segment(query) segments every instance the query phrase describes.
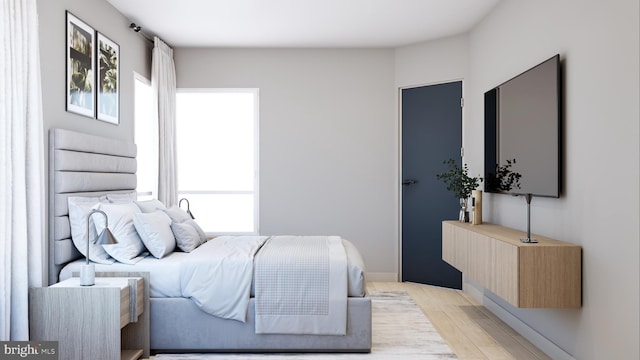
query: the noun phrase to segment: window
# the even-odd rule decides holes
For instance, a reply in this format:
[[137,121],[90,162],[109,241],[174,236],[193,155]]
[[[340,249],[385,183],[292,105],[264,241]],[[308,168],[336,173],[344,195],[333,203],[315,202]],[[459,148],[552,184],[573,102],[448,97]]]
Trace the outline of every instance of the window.
[[258,233],[258,89],[180,89],[177,94],[177,158],[179,197],[188,199],[191,211],[206,232],[218,234]]
[[153,117],[153,105],[151,84],[149,80],[138,74],[134,73],[135,140],[137,147],[137,194],[139,200],[145,200],[157,197],[158,138],[157,131],[157,125]]

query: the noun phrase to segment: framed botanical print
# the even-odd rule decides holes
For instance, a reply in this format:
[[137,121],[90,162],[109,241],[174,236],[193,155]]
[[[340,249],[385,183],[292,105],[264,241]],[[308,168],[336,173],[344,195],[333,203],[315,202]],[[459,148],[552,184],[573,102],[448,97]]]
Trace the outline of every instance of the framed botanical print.
[[95,31],[87,24],[69,12],[66,13],[67,20],[66,25],[67,44],[66,55],[66,110],[72,112],[90,117],[95,117],[95,94],[94,90],[95,74],[95,57],[94,53],[95,45]]
[[119,124],[119,45],[114,42],[99,32],[97,34],[97,59],[98,63],[96,83],[97,87],[97,119],[115,124]]

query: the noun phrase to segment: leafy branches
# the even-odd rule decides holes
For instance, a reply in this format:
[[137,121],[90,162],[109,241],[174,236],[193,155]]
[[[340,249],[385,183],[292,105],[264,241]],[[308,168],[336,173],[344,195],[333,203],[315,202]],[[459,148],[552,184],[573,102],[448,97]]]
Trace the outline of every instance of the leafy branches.
[[457,164],[454,159],[449,159],[443,162],[444,164],[448,165],[449,170],[445,172],[437,174],[436,177],[447,185],[447,190],[452,191],[458,198],[463,199],[469,198],[474,190],[478,187],[480,182],[482,181],[482,177],[470,177],[468,174],[468,166],[466,163],[462,168]]

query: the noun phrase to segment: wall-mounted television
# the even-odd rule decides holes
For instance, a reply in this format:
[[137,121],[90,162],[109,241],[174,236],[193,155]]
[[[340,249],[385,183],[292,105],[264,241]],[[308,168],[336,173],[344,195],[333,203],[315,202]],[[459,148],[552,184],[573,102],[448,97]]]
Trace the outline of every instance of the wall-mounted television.
[[[561,189],[562,156],[561,131],[562,100],[560,55],[555,56],[529,69],[485,93],[485,191],[493,193],[506,193],[514,195],[525,194],[548,197],[559,197]],[[520,188],[501,185],[500,181],[506,180],[504,171],[498,171],[498,167],[509,170],[513,174],[519,174]]]

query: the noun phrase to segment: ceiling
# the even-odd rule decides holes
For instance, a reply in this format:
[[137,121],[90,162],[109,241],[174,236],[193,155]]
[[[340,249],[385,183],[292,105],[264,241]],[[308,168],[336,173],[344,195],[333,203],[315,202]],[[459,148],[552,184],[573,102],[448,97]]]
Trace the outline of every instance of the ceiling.
[[157,35],[173,47],[272,47],[335,48],[394,47],[456,35],[471,30],[500,0],[179,0],[106,0],[131,21],[142,28],[143,32],[151,36]]

